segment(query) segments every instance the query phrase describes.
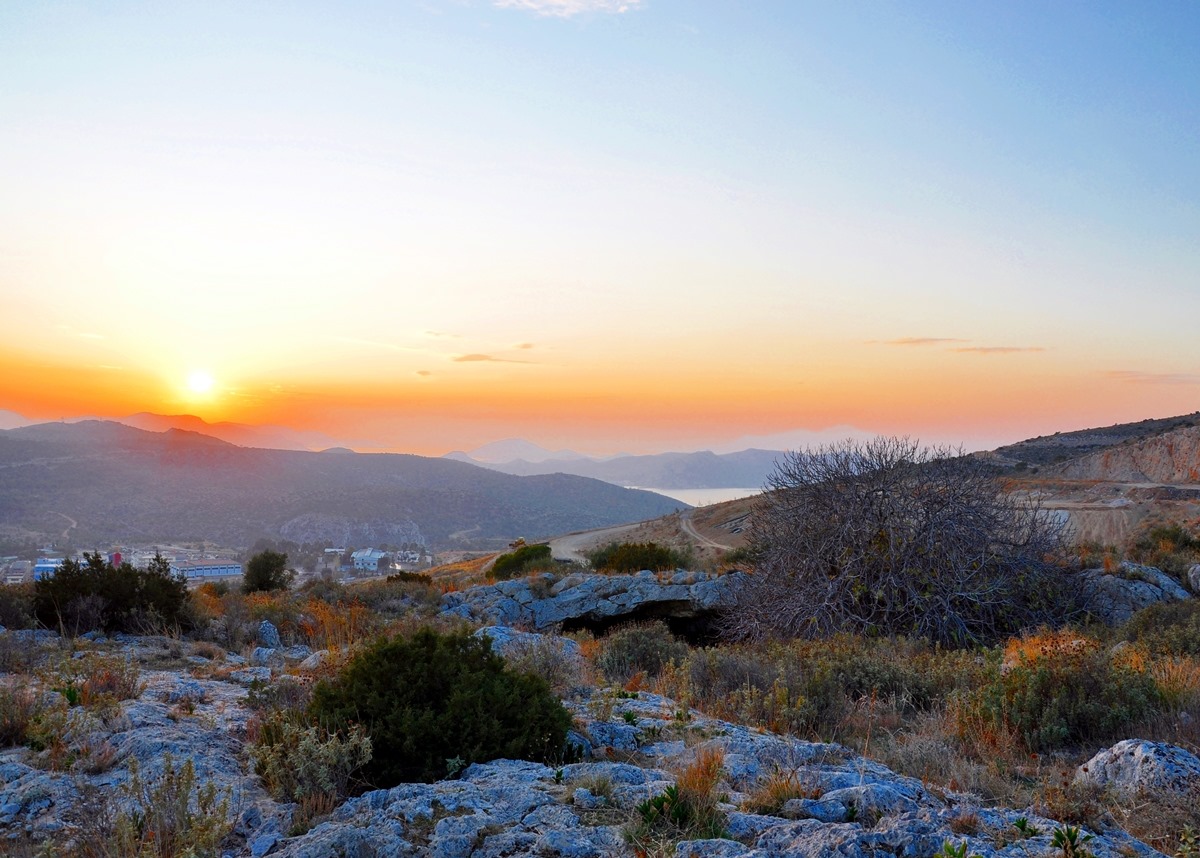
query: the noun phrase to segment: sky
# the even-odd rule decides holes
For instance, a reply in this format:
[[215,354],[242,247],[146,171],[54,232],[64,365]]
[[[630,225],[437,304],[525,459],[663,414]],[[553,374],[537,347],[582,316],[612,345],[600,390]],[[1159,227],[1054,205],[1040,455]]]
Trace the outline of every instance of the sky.
[[152,412],[317,431],[356,448],[438,454],[508,437],[594,454],[794,445],[840,433],[899,434],[977,449],[1047,433],[1200,410],[1200,6],[1193,2],[669,2],[665,0],[348,0],[344,2],[10,2],[0,4],[0,406],[37,420]]

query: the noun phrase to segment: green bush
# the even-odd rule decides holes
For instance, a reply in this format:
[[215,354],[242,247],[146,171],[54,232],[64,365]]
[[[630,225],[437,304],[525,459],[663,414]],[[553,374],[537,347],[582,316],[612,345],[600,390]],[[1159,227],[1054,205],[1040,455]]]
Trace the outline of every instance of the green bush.
[[1191,599],[1182,601],[1156,604],[1138,612],[1118,630],[1117,635],[1120,639],[1140,644],[1153,654],[1189,655],[1200,655],[1200,600]]
[[352,777],[372,756],[372,744],[361,725],[353,725],[345,735],[331,734],[318,727],[302,724],[292,713],[276,710],[265,717],[260,723],[257,738],[251,749],[255,773],[261,777],[267,790],[279,801],[301,801],[312,796],[327,795],[340,801],[348,797]]
[[1045,651],[1036,658],[1022,657],[981,689],[980,698],[984,709],[998,725],[1007,725],[1016,730],[1030,750],[1038,751],[1076,745],[1086,741],[1119,737],[1127,727],[1154,712],[1160,705],[1160,693],[1151,675],[1114,661],[1108,653],[1098,646],[1060,647]]
[[644,672],[649,679],[656,678],[667,664],[685,660],[689,652],[687,644],[676,639],[665,624],[657,621],[621,627],[601,640],[601,650],[596,660],[596,665],[610,682],[622,684],[636,673]]
[[492,577],[497,580],[506,580],[529,572],[552,567],[551,549],[548,544],[537,544],[535,545],[526,545],[499,556],[495,561],[492,568]]
[[382,639],[353,658],[335,679],[317,685],[309,714],[330,732],[347,732],[355,723],[364,726],[374,749],[373,759],[363,768],[364,776],[376,786],[385,787],[416,780],[430,782],[448,775],[452,760],[462,765],[499,758],[542,759],[562,752],[571,717],[540,678],[507,670],[503,659],[491,651],[490,641],[462,633],[442,634],[423,628],[411,638]]
[[244,572],[242,588],[244,593],[262,592],[288,589],[294,577],[294,572],[287,568],[288,554],[265,550],[253,555],[248,561]]
[[630,573],[645,570],[658,571],[685,568],[694,564],[694,560],[689,553],[680,551],[654,542],[638,543],[618,543],[614,542],[588,553],[587,558],[593,569],[615,573]]
[[0,585],[0,625],[8,629],[21,629],[32,628],[35,624],[34,611],[34,590],[32,584],[15,584],[11,585]]
[[1153,523],[1146,527],[1131,541],[1129,557],[1136,562],[1155,567],[1185,581],[1187,570],[1200,560],[1200,539],[1187,527],[1179,523]]
[[85,563],[67,560],[53,576],[36,581],[34,588],[34,612],[40,624],[74,635],[93,630],[137,633],[191,628],[192,614],[188,608],[188,591],[184,579],[171,573],[168,561],[157,555],[146,570],[138,570],[125,562],[117,568],[98,554],[85,555]]

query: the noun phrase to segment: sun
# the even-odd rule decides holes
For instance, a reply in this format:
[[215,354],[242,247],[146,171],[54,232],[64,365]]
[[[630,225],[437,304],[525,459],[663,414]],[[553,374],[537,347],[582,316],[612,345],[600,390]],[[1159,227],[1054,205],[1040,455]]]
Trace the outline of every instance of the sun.
[[212,391],[215,381],[213,377],[209,372],[202,370],[195,370],[188,375],[187,384],[188,390],[193,394],[199,396],[206,395]]

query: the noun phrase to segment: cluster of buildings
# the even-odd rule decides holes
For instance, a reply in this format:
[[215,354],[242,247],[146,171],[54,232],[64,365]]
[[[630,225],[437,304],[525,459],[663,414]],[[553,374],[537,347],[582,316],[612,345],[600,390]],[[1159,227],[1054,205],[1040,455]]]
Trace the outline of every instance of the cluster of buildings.
[[[244,567],[232,549],[198,550],[176,547],[167,548],[116,548],[104,556],[117,567],[124,562],[144,570],[158,553],[169,561],[171,572],[193,581],[243,576]],[[328,548],[318,562],[318,572],[357,575],[425,568],[432,565],[432,556],[424,550],[384,550],[376,548],[365,548],[349,551],[345,548]],[[20,559],[16,557],[0,557],[0,582],[16,584],[53,576],[68,557],[44,548],[36,560]],[[70,559],[85,563],[84,552],[77,552]]]
[[[112,565],[119,566],[126,562],[138,569],[145,569],[159,553],[169,561],[171,572],[190,580],[226,577],[240,577],[243,573],[243,565],[236,560],[232,551],[204,551],[177,549],[169,553],[156,548],[134,548],[129,550],[115,549],[103,555]],[[53,576],[68,558],[81,563],[86,562],[84,552],[77,552],[69,557],[43,548],[36,560],[20,559],[16,557],[0,557],[0,571],[5,584],[17,584]]]

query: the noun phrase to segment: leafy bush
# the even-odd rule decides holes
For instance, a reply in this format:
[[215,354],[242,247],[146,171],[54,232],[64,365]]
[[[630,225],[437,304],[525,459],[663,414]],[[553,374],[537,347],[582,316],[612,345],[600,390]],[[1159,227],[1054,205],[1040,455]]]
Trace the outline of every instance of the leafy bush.
[[287,568],[288,554],[265,550],[253,555],[248,561],[244,572],[242,588],[244,593],[265,592],[288,589],[294,577],[294,572]]
[[21,629],[32,628],[35,624],[34,609],[34,592],[32,584],[16,584],[12,585],[0,585],[0,626],[10,629]]
[[636,543],[618,543],[614,542],[590,552],[586,556],[591,566],[597,570],[615,573],[630,573],[645,570],[658,571],[685,568],[695,563],[690,554],[654,542]]
[[172,574],[168,562],[158,554],[146,570],[139,570],[126,563],[116,567],[98,554],[85,555],[85,563],[68,560],[51,576],[34,583],[34,613],[43,625],[74,635],[93,630],[140,633],[170,629],[186,629],[191,627],[187,586],[183,578]]
[[1136,562],[1156,567],[1182,580],[1186,580],[1186,573],[1191,566],[1200,561],[1200,536],[1196,535],[1193,528],[1177,522],[1165,523],[1151,520],[1132,538],[1129,553],[1130,558]]
[[596,665],[610,682],[622,684],[635,674],[642,672],[649,678],[657,677],[668,663],[685,660],[688,654],[687,644],[676,639],[665,624],[659,621],[625,626],[611,633],[600,642],[601,650],[596,659]]
[[561,752],[571,717],[541,678],[509,671],[486,639],[477,639],[466,633],[442,634],[424,628],[409,639],[383,639],[352,658],[335,679],[317,685],[309,711],[313,719],[331,732],[348,731],[354,723],[364,725],[375,753],[364,769],[365,778],[382,788],[414,780],[432,781],[447,776],[449,759],[467,764],[499,758],[538,759]]
[[500,555],[493,564],[491,573],[493,578],[497,580],[507,580],[522,574],[553,566],[549,544],[535,544],[522,546],[510,552]]
[[266,716],[258,725],[251,752],[255,773],[261,777],[267,790],[279,801],[316,804],[313,799],[326,796],[328,803],[338,804],[349,796],[352,776],[372,757],[372,744],[361,725],[353,725],[345,735],[331,734],[316,726],[304,725],[290,712],[275,711]]
[[1116,632],[1119,638],[1145,647],[1149,652],[1157,654],[1200,655],[1200,599],[1191,599],[1182,601],[1156,604],[1137,612]]
[[1160,695],[1152,676],[1109,655],[1093,640],[1062,633],[1045,634],[1010,642],[1006,650],[1006,668],[981,691],[981,703],[996,723],[1009,725],[1018,732],[1030,750],[1037,751],[1117,736],[1129,725],[1153,712],[1160,705]]

